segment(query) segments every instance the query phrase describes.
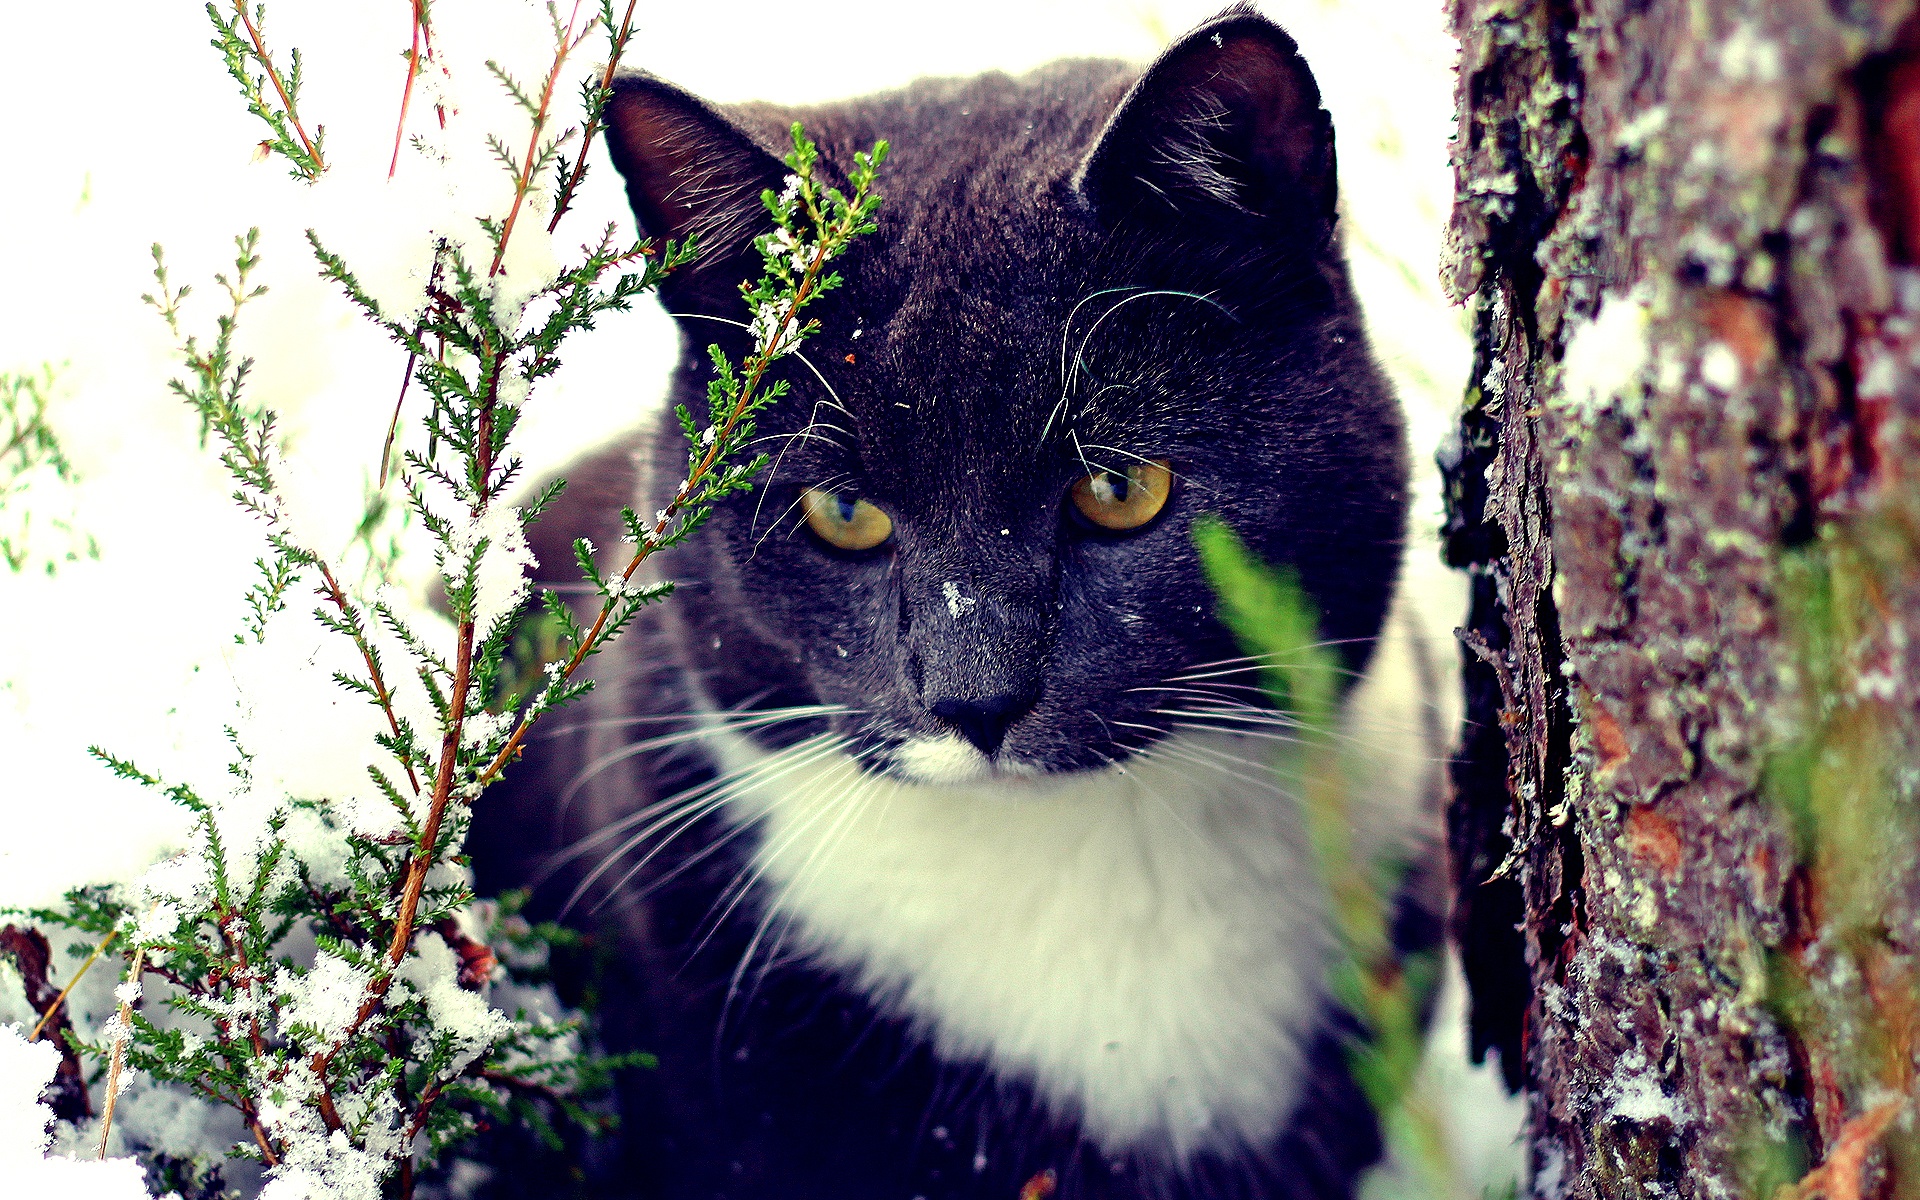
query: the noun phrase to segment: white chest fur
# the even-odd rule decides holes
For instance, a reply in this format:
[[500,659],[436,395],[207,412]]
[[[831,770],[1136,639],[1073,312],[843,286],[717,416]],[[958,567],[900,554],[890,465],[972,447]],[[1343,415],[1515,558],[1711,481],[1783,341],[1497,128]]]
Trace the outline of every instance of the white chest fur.
[[[737,790],[729,811],[758,825],[753,867],[770,901],[769,927],[922,1029],[947,1058],[980,1062],[1031,1084],[1055,1111],[1077,1115],[1091,1138],[1111,1152],[1133,1147],[1179,1160],[1204,1146],[1263,1145],[1279,1130],[1299,1096],[1302,1054],[1316,1021],[1329,941],[1322,891],[1293,800],[1272,781],[1270,742],[1214,732],[1187,732],[1119,769],[1040,779],[918,785],[864,774],[846,755],[815,741],[774,756],[733,733],[715,738],[724,769],[767,781]],[[1417,823],[1426,746],[1418,734],[1417,689],[1406,656],[1383,653],[1370,681],[1355,693],[1348,728],[1376,747],[1356,794],[1369,843],[1403,842]]]

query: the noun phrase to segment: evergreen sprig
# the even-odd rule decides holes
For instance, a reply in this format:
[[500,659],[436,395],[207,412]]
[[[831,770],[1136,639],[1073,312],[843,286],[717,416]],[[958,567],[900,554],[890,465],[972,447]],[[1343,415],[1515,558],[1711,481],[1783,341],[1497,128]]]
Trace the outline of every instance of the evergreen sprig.
[[[588,691],[591,681],[576,678],[579,668],[630,624],[644,607],[671,594],[670,582],[640,579],[640,568],[652,555],[684,540],[703,525],[717,501],[748,489],[769,458],[763,453],[748,455],[758,413],[787,393],[787,380],[775,380],[763,388],[770,366],[818,330],[818,321],[800,319],[801,310],[843,282],[829,266],[857,237],[873,232],[881,198],[873,189],[874,176],[889,148],[882,140],[869,152],[856,152],[848,179],[852,194],[818,184],[813,173],[818,153],[799,122],[791,128],[793,150],[784,158],[791,171],[781,192],[766,189],[761,199],[777,228],[754,241],[764,263],[761,278],[740,285],[751,313],[752,350],[737,369],[718,345],[708,346],[715,374],[709,386],[707,419],[703,426],[684,404],[675,413],[689,444],[687,472],[664,507],[647,519],[628,507],[620,511],[626,539],[636,547],[619,574],[603,575],[591,565],[594,548],[583,539],[574,543],[575,554],[601,603],[596,617],[584,627],[558,595],[546,592],[542,604],[557,627],[563,657],[547,663],[544,684],[520,711],[520,719],[473,782],[482,788],[516,757],[532,724],[546,713]],[[692,252],[668,242],[665,260],[675,266]]]
[[233,0],[231,16],[224,15],[218,5],[210,0],[204,9],[216,32],[211,45],[221,53],[229,75],[238,83],[249,110],[267,125],[271,136],[260,144],[263,152],[279,154],[290,163],[292,177],[313,183],[326,169],[324,150],[325,126],[316,126],[310,136],[300,118],[298,105],[303,78],[303,63],[299,49],[292,50],[287,71],[279,69],[265,42],[265,3],[256,1],[250,12],[244,0]]
[[1208,580],[1219,600],[1219,618],[1262,667],[1261,684],[1277,708],[1293,717],[1292,742],[1301,815],[1328,900],[1336,947],[1326,981],[1331,996],[1360,1026],[1345,1046],[1349,1068],[1380,1122],[1389,1146],[1416,1174],[1414,1195],[1446,1196],[1452,1172],[1440,1117],[1415,1086],[1425,1050],[1425,1013],[1439,980],[1439,950],[1398,951],[1392,935],[1393,906],[1411,865],[1403,859],[1368,861],[1355,845],[1356,818],[1350,784],[1351,752],[1340,745],[1339,706],[1344,670],[1331,646],[1320,638],[1318,613],[1293,570],[1261,562],[1223,521],[1207,517],[1195,524],[1193,535]]

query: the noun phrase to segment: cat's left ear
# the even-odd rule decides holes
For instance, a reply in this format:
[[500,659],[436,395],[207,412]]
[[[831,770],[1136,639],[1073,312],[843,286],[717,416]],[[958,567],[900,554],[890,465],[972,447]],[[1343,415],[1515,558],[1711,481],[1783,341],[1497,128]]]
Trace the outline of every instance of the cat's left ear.
[[1320,105],[1319,89],[1294,40],[1248,5],[1236,5],[1175,43],[1151,66],[1118,105],[1076,178],[1082,194],[1102,220],[1278,220],[1321,232],[1332,230],[1337,194],[1332,121]]

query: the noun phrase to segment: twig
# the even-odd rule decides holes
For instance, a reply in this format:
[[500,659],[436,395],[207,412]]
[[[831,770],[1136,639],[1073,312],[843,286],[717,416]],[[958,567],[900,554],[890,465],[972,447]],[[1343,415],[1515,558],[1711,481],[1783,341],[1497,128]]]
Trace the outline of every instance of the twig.
[[234,11],[243,23],[258,60],[273,85],[290,122],[315,166],[315,177],[325,171],[325,164],[317,144],[306,132],[280,73],[268,53],[262,37],[248,13],[243,0],[234,0]]
[[[121,999],[118,1015],[119,1030],[112,1045],[101,1124],[98,1158],[102,1160],[107,1158],[108,1143],[120,1088],[120,1080],[124,1066],[126,1047],[132,1036],[132,997],[126,996]],[[128,977],[129,981],[137,986],[143,974],[145,948],[141,947],[134,955]]]
[[26,1040],[30,1042],[38,1039],[45,1027],[52,1021],[71,992],[102,954],[119,936],[120,930],[116,927],[93,950],[77,971],[73,978],[55,997],[42,1014]]
[[600,79],[598,100],[584,129],[574,165],[556,197],[555,210],[547,231],[551,234],[571,207],[573,197],[587,169],[587,154],[601,125],[606,100],[621,57],[631,36],[633,17],[638,0],[629,0],[618,32],[610,31],[610,53]]
[[500,272],[507,246],[526,196],[531,189],[533,174],[541,157],[540,144],[548,121],[552,98],[567,58],[587,37],[597,19],[576,37],[573,32],[578,13],[578,0],[576,0],[565,31],[557,40],[555,57],[542,89],[527,150],[516,180],[514,198],[508,214],[503,223],[488,274],[490,280]]
[[[750,407],[753,396],[773,358],[772,349],[782,346],[794,318],[816,288],[831,242],[823,237],[794,295],[772,337],[766,341],[767,351],[754,356],[736,402],[700,461],[656,519],[647,539],[642,543],[619,577],[622,583],[630,583],[638,568],[652,553],[676,518],[697,493],[733,430]],[[595,647],[613,613],[615,600],[605,600],[593,623],[560,672],[556,683],[568,682]],[[489,765],[475,781],[480,788],[489,784],[517,755],[538,710],[525,714]]]
[[402,382],[387,432],[383,441],[378,479],[378,486],[383,489],[387,484],[393,444],[397,435],[402,408],[417,361],[416,353],[409,351]]
[[[393,414],[382,447],[378,480],[378,486],[384,490],[388,479],[392,448],[397,435],[401,413],[409,385],[418,361],[418,351],[410,350]],[[446,245],[443,238],[436,245],[436,250],[426,289],[428,296],[433,296],[438,290],[444,261],[438,251]],[[420,328],[416,326],[414,339],[419,340]]]
[[[323,580],[322,594],[339,610],[348,623],[354,642],[361,653],[376,695],[376,700],[398,745],[403,737],[393,703],[393,694],[385,682],[371,647],[360,630],[360,621],[350,604],[343,589],[323,559],[314,554],[313,561]],[[414,793],[419,795],[421,787],[412,763],[401,757],[401,763]]]
[[[393,178],[397,172],[398,157],[404,140],[404,130],[414,84],[419,73],[423,39],[428,33],[426,23],[426,0],[411,0],[412,16],[412,42],[407,58],[408,68],[396,126],[393,150],[389,170],[389,179]],[[430,38],[427,42],[426,53],[430,57],[432,53]],[[385,467],[383,458],[382,479],[384,484]]]

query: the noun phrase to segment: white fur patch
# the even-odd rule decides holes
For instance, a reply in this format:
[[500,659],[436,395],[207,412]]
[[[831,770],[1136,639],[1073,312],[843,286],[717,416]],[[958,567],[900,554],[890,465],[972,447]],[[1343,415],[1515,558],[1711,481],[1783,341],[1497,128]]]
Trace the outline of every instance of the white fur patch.
[[917,782],[937,784],[972,782],[991,775],[991,766],[986,756],[958,734],[938,737],[921,737],[908,740],[893,751],[894,766]]
[[[1135,1147],[1181,1160],[1201,1147],[1265,1143],[1278,1132],[1298,1099],[1302,1049],[1314,1030],[1329,940],[1321,888],[1293,801],[1272,782],[1270,741],[1215,732],[1181,732],[1122,768],[1023,780],[989,772],[984,759],[957,738],[909,743],[898,761],[926,784],[867,775],[852,758],[812,741],[784,752],[789,768],[740,734],[715,733],[722,768],[774,779],[729,801],[735,818],[760,823],[754,863],[789,943],[844,973],[879,1002],[916,1023],[948,1059],[979,1061],[1030,1083],[1055,1110],[1079,1116],[1088,1135],[1110,1152]],[[1383,645],[1371,678],[1352,694],[1346,728],[1373,749],[1356,757],[1355,831],[1371,851],[1403,847],[1416,830],[1431,762],[1409,645]],[[1405,642],[1404,622],[1391,622],[1388,640]]]

